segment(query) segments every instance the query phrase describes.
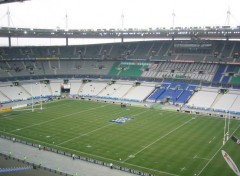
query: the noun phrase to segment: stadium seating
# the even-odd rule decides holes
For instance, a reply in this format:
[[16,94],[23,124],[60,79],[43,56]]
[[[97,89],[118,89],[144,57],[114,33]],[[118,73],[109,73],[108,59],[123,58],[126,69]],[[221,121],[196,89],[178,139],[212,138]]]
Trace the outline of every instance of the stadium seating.
[[240,95],[238,95],[235,100],[231,107],[230,106],[229,111],[233,113],[240,114],[240,105],[239,107],[240,101]]
[[154,89],[154,87],[143,86],[139,85],[141,86],[136,86],[131,88],[128,92],[123,98],[123,100],[132,101],[141,102],[147,98],[152,92]]
[[[2,94],[4,99],[6,100],[6,98],[11,100],[12,101],[21,100],[25,100],[31,96],[20,86],[6,85],[8,86],[2,86],[1,85],[0,90]],[[39,96],[39,91],[38,94]]]
[[235,100],[237,99],[238,95],[234,94],[223,94],[225,95],[221,95],[221,96],[218,100],[212,107],[216,112],[216,110],[219,111],[228,111],[234,103]]
[[186,105],[186,106],[194,108],[205,109],[206,109],[210,110],[212,105],[213,104],[215,100],[218,95],[218,89],[214,88],[209,88],[203,87],[200,91],[196,92],[188,102]]
[[176,101],[176,104],[181,104],[181,105],[186,103],[190,98],[193,94],[195,92],[188,90],[184,90],[181,95],[180,95]]
[[226,68],[226,65],[221,65],[223,64],[219,65],[218,69],[213,79],[213,82],[220,82],[222,77],[222,75],[224,72]]
[[50,88],[52,96],[60,96],[61,94],[60,85],[61,87],[62,80],[51,80],[50,83]]
[[87,84],[86,82],[80,91],[79,94],[80,96],[95,97],[107,86],[107,83],[105,82],[101,83],[103,82],[88,82]]
[[[228,109],[235,112],[239,111],[236,105],[239,95],[236,93],[229,93],[233,88],[240,89],[240,70],[238,55],[240,50],[240,46],[239,42],[233,41],[206,41],[207,47],[202,47],[195,50],[185,46],[197,46],[198,41],[145,41],[143,42],[130,42],[75,46],[20,47],[0,48],[0,88],[0,102],[5,102],[28,99],[32,96],[39,99],[40,93],[43,97],[54,96],[61,96],[61,91],[60,86],[65,78],[68,79],[71,86],[70,95],[93,97],[108,99],[134,101],[141,102],[145,100],[149,102],[167,102],[173,104],[186,104],[187,107],[221,111]],[[229,90],[228,94],[222,95],[218,93],[218,88],[225,88]],[[45,79],[50,79],[50,84],[41,84],[41,89],[39,82]],[[21,82],[20,86],[11,86],[12,82],[17,80]],[[82,83],[84,78],[92,80],[92,82]],[[143,81],[153,81],[153,85],[148,85]],[[110,78],[117,81],[114,83],[109,83]],[[135,81],[141,82],[141,85],[135,85]],[[8,81],[7,87],[2,81]],[[203,97],[208,97],[207,104]]]
[[155,91],[148,97],[147,101],[150,102],[156,102],[157,99],[164,93],[165,89],[166,88],[159,88],[155,89]]
[[124,95],[128,92],[133,85],[131,84],[126,84],[122,83],[118,82],[120,83],[116,83],[109,86],[104,90],[100,93],[99,92],[98,97],[103,98],[110,99],[121,100]]
[[82,85],[82,80],[69,80],[69,82],[71,86],[70,91],[70,95],[78,95],[81,87],[83,84]]

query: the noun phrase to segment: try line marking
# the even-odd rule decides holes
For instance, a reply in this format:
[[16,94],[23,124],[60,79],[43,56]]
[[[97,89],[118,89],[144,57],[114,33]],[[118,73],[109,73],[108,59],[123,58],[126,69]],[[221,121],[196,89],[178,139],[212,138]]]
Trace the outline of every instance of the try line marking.
[[[134,154],[133,155],[135,156],[151,146],[157,142],[163,139],[164,138],[177,130],[182,127],[189,123],[189,122],[193,120],[194,119],[191,119],[185,122],[181,125],[171,131],[157,139],[145,147],[138,151]],[[128,158],[121,162],[123,162],[123,163],[129,160],[130,159],[131,159],[129,156]]]
[[[225,145],[222,145],[212,157],[203,168],[198,174],[197,176],[201,175],[201,174],[206,168],[214,158],[217,154],[223,147]],[[240,125],[233,131],[233,133],[229,136],[231,136],[239,129]]]
[[[23,129],[30,128],[35,126],[44,124],[52,121],[60,119],[66,117],[77,114],[88,111],[104,107],[108,106],[110,105],[105,105],[103,106],[102,104],[101,106],[88,109],[84,110],[69,114],[55,118],[45,121],[31,125],[21,128],[21,131]],[[12,132],[19,131],[17,129],[15,130],[10,131]]]

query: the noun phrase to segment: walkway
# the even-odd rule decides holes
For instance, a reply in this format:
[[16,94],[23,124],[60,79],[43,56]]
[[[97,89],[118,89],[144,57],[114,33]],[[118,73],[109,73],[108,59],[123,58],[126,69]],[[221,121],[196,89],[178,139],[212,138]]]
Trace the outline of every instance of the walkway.
[[72,158],[62,155],[47,151],[41,150],[39,150],[36,148],[16,142],[14,143],[11,141],[4,139],[0,138],[0,153],[2,153],[8,155],[11,151],[11,155],[16,158],[20,159],[24,159],[25,156],[26,160],[26,161],[39,165],[40,163],[45,167],[50,168],[61,171],[62,172],[74,175],[75,174],[79,176],[136,176],[136,175],[126,172],[121,171],[119,170],[111,169],[108,167],[103,166],[76,159],[77,160],[72,160]]

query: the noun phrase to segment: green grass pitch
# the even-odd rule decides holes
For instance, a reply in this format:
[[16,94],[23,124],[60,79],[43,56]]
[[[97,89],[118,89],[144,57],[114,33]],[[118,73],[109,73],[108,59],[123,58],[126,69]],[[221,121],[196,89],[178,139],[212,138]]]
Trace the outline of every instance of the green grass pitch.
[[[35,112],[14,110],[0,114],[0,133],[18,138],[38,144],[58,149],[78,155],[88,157],[99,160],[161,176],[193,176],[197,175],[214,176],[229,176],[234,174],[221,155],[221,149],[225,150],[232,158],[235,162],[237,166],[240,166],[240,148],[231,139],[222,147],[224,119],[175,112],[141,107],[130,107],[122,108],[118,105],[98,102],[75,100],[63,100],[44,104],[44,110],[35,109]],[[240,137],[240,121],[236,120],[231,120],[230,129],[230,133]],[[109,121],[124,116],[129,116],[133,119],[123,124],[117,124]]]

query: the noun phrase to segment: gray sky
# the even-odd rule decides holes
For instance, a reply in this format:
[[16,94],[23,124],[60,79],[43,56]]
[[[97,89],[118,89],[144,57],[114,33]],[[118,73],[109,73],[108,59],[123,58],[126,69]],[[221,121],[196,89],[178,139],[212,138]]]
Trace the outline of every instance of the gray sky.
[[124,27],[127,28],[172,27],[172,14],[174,9],[176,15],[175,20],[175,26],[181,26],[185,27],[194,26],[204,26],[225,25],[228,7],[230,8],[231,14],[230,25],[235,26],[240,25],[240,0],[149,0],[145,1],[141,0],[79,0],[31,0],[23,3],[13,3],[0,5],[0,26],[7,26],[7,20],[6,13],[8,6],[11,13],[11,26],[15,27],[44,28],[51,28],[55,29],[58,25],[61,28],[65,28],[65,15],[67,12],[69,21],[68,25],[70,29],[82,29],[117,28],[121,28],[121,14],[124,13]]
[[[240,0],[144,0],[75,0],[31,0],[23,3],[13,3],[0,5],[0,27],[7,26],[8,22],[6,13],[8,8],[10,9],[11,17],[11,27],[44,28],[56,29],[58,27],[65,30],[66,24],[65,20],[66,12],[68,15],[68,29],[99,29],[122,28],[122,23],[121,16],[123,11],[124,17],[123,28],[143,28],[172,27],[173,22],[172,13],[175,12],[175,27],[184,27],[197,26],[201,27],[206,26],[221,26],[226,25],[227,13],[229,8],[231,13],[230,20],[230,26],[240,26]],[[29,45],[65,45],[65,39],[34,39],[12,38],[12,46]],[[121,42],[117,39],[106,40],[86,39],[69,39],[69,45],[98,43],[115,42]],[[0,38],[0,46],[8,46],[8,38]]]

